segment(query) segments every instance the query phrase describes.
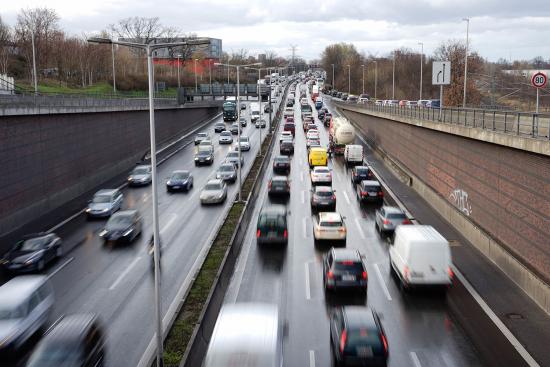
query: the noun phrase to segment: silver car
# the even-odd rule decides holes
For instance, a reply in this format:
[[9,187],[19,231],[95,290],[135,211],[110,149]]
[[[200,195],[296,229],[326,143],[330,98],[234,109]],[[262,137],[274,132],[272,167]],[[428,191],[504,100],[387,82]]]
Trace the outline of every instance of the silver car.
[[209,180],[202,190],[200,194],[200,198],[201,204],[220,204],[224,202],[227,196],[227,186],[223,180],[219,179],[213,179]]
[[128,178],[128,184],[131,186],[136,186],[147,185],[152,182],[152,169],[150,165],[137,165],[130,174]]
[[256,121],[255,126],[257,128],[265,128],[266,126],[266,120],[264,119],[260,119]]
[[237,177],[237,171],[234,164],[232,163],[222,163],[218,170],[217,169],[216,178],[224,181],[233,183],[236,181]]
[[[239,159],[239,155],[238,151],[229,151],[227,155],[225,161],[228,162],[232,163],[236,166],[238,166]],[[240,159],[241,168],[244,164],[244,159],[242,155],[241,156],[241,161]]]
[[[249,137],[247,136],[241,136],[239,142],[240,147],[241,151],[249,151],[251,147]],[[236,151],[238,148],[239,147],[236,147]]]
[[109,216],[121,208],[123,200],[123,194],[117,189],[103,189],[95,193],[93,199],[89,201],[86,213],[89,218],[96,217],[105,217]]
[[230,144],[233,142],[233,138],[231,132],[227,131],[223,131],[219,136],[219,144]]
[[406,214],[398,207],[387,206],[383,206],[378,210],[376,211],[375,218],[375,226],[377,230],[380,234],[385,233],[393,233],[398,225],[405,224],[411,224],[411,222],[408,218]]
[[200,132],[202,133],[199,133],[195,136],[194,143],[196,145],[200,144],[203,140],[210,139],[210,138],[209,134],[205,132]]

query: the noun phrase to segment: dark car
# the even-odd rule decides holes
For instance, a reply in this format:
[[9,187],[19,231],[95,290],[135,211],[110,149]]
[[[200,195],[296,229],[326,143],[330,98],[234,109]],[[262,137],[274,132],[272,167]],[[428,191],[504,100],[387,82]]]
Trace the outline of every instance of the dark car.
[[364,180],[371,180],[375,177],[370,167],[366,166],[356,166],[352,168],[351,173],[351,183],[354,185],[359,183]]
[[26,365],[28,367],[83,367],[100,366],[104,365],[105,351],[104,347],[105,343],[105,333],[101,324],[96,316],[91,314],[77,314],[63,317],[43,338],[37,346]]
[[264,108],[264,113],[268,113],[271,112],[271,108],[269,104],[266,104]]
[[245,103],[241,103],[243,104],[240,104],[240,109],[242,110],[246,110],[247,107]]
[[361,306],[345,306],[340,308],[336,308],[331,314],[330,319],[330,333],[331,349],[333,358],[338,366],[387,366],[388,352],[388,342],[383,328],[379,318],[376,312],[367,307]]
[[288,99],[286,103],[286,107],[293,107],[294,105],[294,100],[292,99]]
[[247,125],[247,119],[244,117],[240,117],[240,121],[241,127],[246,127]]
[[123,211],[119,211],[111,216],[104,229],[100,232],[99,236],[103,238],[105,244],[114,244],[122,242],[130,243],[139,235],[141,234],[142,228],[142,218],[137,210],[127,210]]
[[237,168],[234,163],[225,163],[221,164],[216,173],[216,178],[224,181],[233,183],[236,181],[237,177]]
[[273,171],[276,173],[289,174],[291,169],[291,165],[290,160],[288,156],[277,156],[274,158],[273,165]]
[[283,131],[290,131],[294,137],[295,133],[295,124],[292,122],[286,122],[283,127]]
[[332,212],[336,211],[336,200],[335,191],[329,186],[313,186],[311,190],[311,198],[310,202],[311,206],[311,210],[315,212],[318,211],[325,211]]
[[225,130],[225,124],[223,122],[219,122],[214,125],[214,131],[215,133],[219,133]]
[[19,273],[38,271],[42,271],[49,262],[62,256],[62,240],[54,233],[37,233],[25,236],[13,246],[11,250],[4,255],[0,262],[8,272]]
[[294,151],[294,144],[293,142],[289,140],[285,140],[280,143],[280,154],[283,155],[293,155]]
[[288,241],[287,209],[282,205],[273,205],[262,208],[258,217],[257,226],[257,234],[256,232],[257,242],[259,245],[268,244],[280,244],[287,245]]
[[189,191],[193,186],[193,177],[189,170],[175,170],[172,174],[168,179],[166,183],[166,188],[168,192],[178,191],[180,190]]
[[268,182],[268,194],[271,196],[279,196],[290,197],[290,183],[287,176],[275,176]]
[[356,190],[357,194],[357,198],[360,203],[369,202],[382,203],[384,195],[382,188],[379,182],[374,180],[362,180],[357,186]]
[[214,160],[214,156],[213,151],[214,150],[205,148],[200,150],[196,153],[194,158],[195,166],[203,165],[204,164],[209,165],[213,164]]
[[236,123],[235,123],[230,126],[229,130],[233,135],[237,135],[239,130],[239,125]]
[[358,250],[352,249],[337,249],[333,247],[329,251],[325,256],[323,262],[323,274],[324,286],[326,291],[343,290],[357,290],[366,292],[368,284],[368,275],[360,254]]
[[323,123],[325,127],[329,127],[332,119],[332,114],[327,112],[327,113],[324,114]]

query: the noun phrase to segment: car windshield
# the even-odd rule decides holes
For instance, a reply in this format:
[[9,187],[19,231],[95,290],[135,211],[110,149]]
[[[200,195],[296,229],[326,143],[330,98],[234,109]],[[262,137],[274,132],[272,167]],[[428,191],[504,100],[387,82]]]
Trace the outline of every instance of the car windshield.
[[179,179],[187,179],[189,177],[189,173],[187,172],[174,172],[171,178],[176,180]]
[[93,203],[108,203],[112,200],[111,199],[110,195],[95,195],[93,199]]
[[356,168],[356,173],[360,175],[364,175],[368,174],[368,168]]
[[275,162],[280,163],[286,163],[290,160],[288,158],[284,157],[275,157],[274,160]]
[[324,222],[320,222],[320,226],[325,227],[340,227],[342,226],[342,222],[340,221],[322,221]]
[[359,328],[355,330],[350,330],[348,336],[348,345],[354,347],[362,346],[367,345],[372,347],[376,349],[381,349],[382,346],[378,332],[374,330],[369,330],[366,328]]
[[145,175],[149,173],[149,169],[147,168],[137,168],[133,170],[133,175]]
[[22,308],[20,307],[10,307],[6,305],[0,305],[0,320],[9,320],[16,319],[24,317],[24,312]]
[[265,214],[260,216],[259,225],[260,227],[267,228],[277,228],[284,227],[284,220],[282,216],[266,215]]
[[226,131],[225,131],[221,133],[221,136],[231,136],[231,133],[230,133]]
[[248,137],[240,137],[240,142],[248,142]]
[[336,261],[334,264],[334,270],[339,272],[360,273],[364,270],[361,262],[350,260],[352,261]]
[[239,156],[238,152],[229,152],[227,155],[228,158],[238,158],[238,154]]
[[365,188],[364,189],[368,191],[379,191],[380,187],[378,186],[365,186]]
[[113,215],[109,220],[106,225],[106,228],[109,229],[123,228],[126,227],[132,223],[132,217],[128,215]]
[[334,194],[330,191],[317,191],[316,194],[317,196],[324,197],[330,197]]
[[220,166],[219,171],[222,172],[230,172],[234,171],[234,167],[233,164],[228,164],[230,165],[224,165]]
[[207,136],[207,134],[205,133],[199,133],[198,132],[197,137],[202,138],[208,137]]
[[22,242],[20,246],[19,250],[24,251],[36,251],[42,249],[44,245],[48,242],[48,238],[46,237],[38,237],[36,238],[28,239]]
[[321,173],[325,174],[330,172],[329,169],[325,168],[320,168],[316,167],[314,170],[314,173]]
[[406,217],[407,216],[403,213],[391,213],[387,215],[388,220],[389,219],[405,219]]
[[205,186],[205,190],[220,190],[221,188],[221,184],[217,183],[209,183]]

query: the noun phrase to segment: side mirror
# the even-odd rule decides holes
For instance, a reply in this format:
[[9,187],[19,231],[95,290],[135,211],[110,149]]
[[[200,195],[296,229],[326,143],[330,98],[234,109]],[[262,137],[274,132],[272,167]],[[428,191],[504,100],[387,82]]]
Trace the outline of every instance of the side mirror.
[[345,220],[346,218],[346,216],[342,216],[342,219]]

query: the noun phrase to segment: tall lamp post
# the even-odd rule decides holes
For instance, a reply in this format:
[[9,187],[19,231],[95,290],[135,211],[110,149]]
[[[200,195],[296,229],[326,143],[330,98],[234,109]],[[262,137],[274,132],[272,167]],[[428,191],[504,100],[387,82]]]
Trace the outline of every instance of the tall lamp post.
[[466,40],[465,59],[464,61],[465,65],[464,76],[464,82],[463,101],[463,108],[467,107],[466,106],[466,102],[467,84],[467,78],[468,62],[469,32],[469,24],[470,18],[464,18],[461,20],[466,21],[467,25]]
[[197,73],[197,63],[198,59],[195,58],[194,61],[194,65],[195,87],[195,94],[199,93],[198,92],[198,88]]
[[395,98],[395,51],[393,52],[392,65],[392,100],[396,99]]
[[347,65],[348,69],[348,97],[351,93],[351,69],[349,64]]
[[[260,110],[261,115],[264,111],[262,110],[261,105],[260,84],[259,82],[261,78],[261,71],[263,70],[265,71],[270,69],[266,67],[264,68],[260,68],[246,67],[246,69],[257,70],[258,72],[258,81],[257,88],[259,104]],[[259,150],[260,156],[262,153],[262,146],[261,141],[262,143],[261,134],[261,123],[260,125],[260,143]],[[271,91],[268,92],[271,93]]]
[[376,101],[377,95],[377,61],[375,60],[373,61],[375,65],[375,82],[374,93],[375,99]]
[[364,89],[365,81],[365,77],[364,73],[365,69],[364,70],[365,65],[363,64],[361,65],[362,69],[362,94],[366,93],[365,92],[365,87]]
[[37,68],[36,64],[35,47],[35,36],[34,31],[32,31],[31,36],[32,49],[33,63],[33,73],[34,85],[35,95],[39,94],[38,93],[37,80]]
[[176,56],[177,56],[177,72],[178,88],[182,87],[181,86],[180,79],[180,59],[182,56],[182,55],[178,53]]
[[335,70],[335,64],[331,64],[332,68],[332,88],[335,89],[335,82],[334,78]]
[[114,48],[114,44],[111,44],[112,60],[112,69],[113,87],[113,91],[115,95],[117,93],[116,86],[115,66],[115,57]]
[[202,44],[209,43],[209,41],[197,39],[192,41],[182,42],[152,44],[118,41],[114,41],[108,38],[102,38],[95,37],[87,39],[89,43],[109,44],[113,44],[145,50],[147,55],[148,73],[148,89],[149,109],[150,131],[150,148],[152,175],[152,193],[153,215],[153,225],[154,265],[155,290],[156,326],[157,350],[157,367],[163,367],[163,338],[160,289],[160,243],[157,190],[156,149],[154,110],[153,87],[153,69],[152,54],[154,50],[164,48],[194,44]]
[[236,68],[237,74],[237,110],[238,132],[237,143],[238,153],[238,184],[239,188],[238,193],[238,201],[242,203],[242,182],[241,157],[242,157],[241,153],[240,136],[241,132],[240,115],[240,68],[243,67],[256,66],[260,66],[262,63],[255,63],[243,65],[217,63],[213,65],[220,66],[232,67]]
[[418,45],[421,45],[420,65],[420,86],[419,99],[422,100],[422,96],[423,78],[423,42],[419,42]]

